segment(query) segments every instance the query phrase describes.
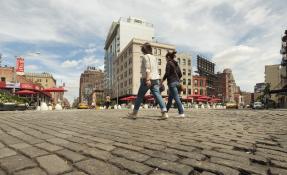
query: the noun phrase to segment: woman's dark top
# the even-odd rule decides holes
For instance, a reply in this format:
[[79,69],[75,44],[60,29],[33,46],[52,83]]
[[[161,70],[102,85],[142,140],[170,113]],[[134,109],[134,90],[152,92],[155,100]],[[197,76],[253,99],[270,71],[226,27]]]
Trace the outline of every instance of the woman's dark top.
[[177,62],[174,60],[169,60],[166,65],[165,76],[164,74],[163,81],[167,79],[168,84],[170,84],[176,81],[178,81],[179,83],[181,76],[182,78],[182,74]]

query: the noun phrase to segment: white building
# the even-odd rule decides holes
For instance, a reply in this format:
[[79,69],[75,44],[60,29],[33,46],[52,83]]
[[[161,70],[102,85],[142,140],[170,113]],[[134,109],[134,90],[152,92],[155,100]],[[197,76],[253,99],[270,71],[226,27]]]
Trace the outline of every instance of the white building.
[[108,94],[111,94],[111,90],[113,86],[113,62],[119,54],[133,38],[144,39],[142,40],[152,41],[154,36],[154,29],[152,24],[140,19],[130,17],[128,18],[120,18],[118,22],[113,22],[109,30],[105,43],[105,61],[104,65],[105,71],[105,90],[106,88]]

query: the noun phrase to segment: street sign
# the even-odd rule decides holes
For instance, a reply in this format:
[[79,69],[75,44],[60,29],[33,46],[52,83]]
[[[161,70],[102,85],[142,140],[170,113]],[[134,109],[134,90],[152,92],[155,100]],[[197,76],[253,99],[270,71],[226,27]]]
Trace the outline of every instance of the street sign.
[[16,61],[16,71],[17,75],[24,75],[24,58],[20,57],[18,57]]

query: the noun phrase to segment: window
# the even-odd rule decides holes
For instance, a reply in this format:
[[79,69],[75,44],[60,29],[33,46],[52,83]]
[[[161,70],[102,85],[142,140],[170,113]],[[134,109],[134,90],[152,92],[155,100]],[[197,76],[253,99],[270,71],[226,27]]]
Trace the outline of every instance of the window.
[[186,69],[183,69],[183,75],[186,75]]
[[129,83],[131,86],[132,82],[132,78],[129,79]]
[[129,64],[132,64],[132,57],[130,57],[129,60]]
[[194,86],[197,87],[198,85],[198,80],[194,80]]
[[183,85],[186,85],[186,79],[183,79]]
[[158,55],[161,55],[161,49],[158,49]]
[[188,89],[188,95],[191,95],[191,89]]
[[131,76],[132,72],[132,68],[129,69],[129,73]]
[[125,62],[124,66],[127,67],[127,62]]
[[200,80],[200,87],[204,86],[203,85],[203,80]]
[[157,55],[157,48],[153,48],[154,52],[154,55]]
[[1,81],[5,82],[6,80],[6,78],[5,77],[1,77]]
[[188,65],[191,66],[191,60],[188,60]]
[[188,76],[192,75],[191,74],[191,69],[188,69]]
[[200,89],[200,95],[205,95],[203,93],[203,89]]
[[186,59],[183,59],[183,65],[186,65]]
[[179,65],[181,61],[179,57],[177,60]]
[[123,69],[123,65],[121,65],[121,72]]
[[127,71],[125,71],[124,76],[127,77]]
[[161,69],[158,69],[158,72],[161,77]]
[[188,85],[191,85],[191,79],[188,79]]
[[158,65],[161,65],[161,59],[158,59]]
[[194,94],[198,95],[196,94],[198,94],[198,89],[194,89]]
[[124,87],[128,86],[127,85],[127,81],[124,82]]

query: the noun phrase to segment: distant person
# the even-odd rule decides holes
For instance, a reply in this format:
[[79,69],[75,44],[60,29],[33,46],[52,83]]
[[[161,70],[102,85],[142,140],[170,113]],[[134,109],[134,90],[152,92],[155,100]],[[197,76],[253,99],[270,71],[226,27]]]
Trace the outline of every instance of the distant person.
[[166,55],[166,61],[167,61],[165,73],[163,79],[161,83],[162,83],[167,79],[168,86],[169,92],[168,97],[167,110],[169,110],[172,104],[173,99],[174,99],[177,105],[179,116],[177,117],[185,117],[184,111],[181,100],[180,101],[179,92],[180,80],[182,76],[182,74],[180,68],[178,64],[174,59],[176,56],[176,51],[172,51],[174,52],[168,52]]
[[111,103],[110,96],[108,94],[105,99],[105,108],[108,109],[109,109],[109,107]]
[[141,50],[144,55],[142,60],[141,63],[141,74],[140,85],[135,103],[134,109],[132,113],[129,114],[129,118],[134,119],[136,119],[140,106],[147,91],[150,90],[158,103],[161,109],[162,115],[161,114],[161,119],[167,119],[168,117],[167,113],[167,109],[162,97],[160,94],[160,82],[159,80],[160,78],[158,70],[158,64],[157,60],[152,54],[152,48],[150,44],[146,43],[142,46]]

